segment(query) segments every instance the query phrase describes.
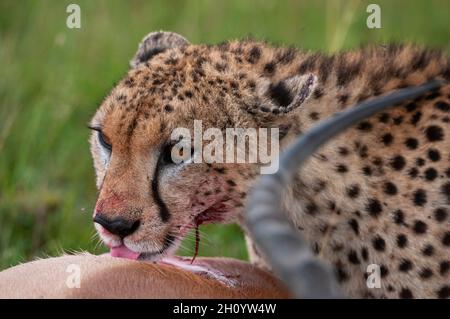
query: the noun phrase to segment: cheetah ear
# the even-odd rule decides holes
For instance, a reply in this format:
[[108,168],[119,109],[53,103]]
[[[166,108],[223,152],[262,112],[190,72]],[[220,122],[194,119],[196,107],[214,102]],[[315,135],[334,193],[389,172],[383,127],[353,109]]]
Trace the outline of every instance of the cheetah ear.
[[257,86],[257,92],[261,99],[261,103],[259,105],[259,111],[265,113],[282,114],[287,113],[299,107],[308,100],[317,84],[317,77],[310,73],[302,75],[296,75],[275,83],[268,81],[270,80],[265,79],[259,82]]
[[189,43],[184,37],[176,33],[170,32],[161,31],[157,32],[153,32],[144,37],[140,43],[137,51],[134,57],[130,62],[131,67],[134,68],[141,64],[146,62],[154,56],[168,49],[188,45]]

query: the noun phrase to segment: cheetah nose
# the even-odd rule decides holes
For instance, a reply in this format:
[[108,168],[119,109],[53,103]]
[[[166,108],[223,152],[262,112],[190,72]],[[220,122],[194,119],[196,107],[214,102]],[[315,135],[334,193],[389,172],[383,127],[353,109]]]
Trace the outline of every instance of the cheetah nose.
[[99,224],[105,228],[109,232],[122,238],[126,237],[136,231],[140,224],[139,220],[132,221],[121,218],[110,219],[103,214],[97,213],[94,218],[94,222]]

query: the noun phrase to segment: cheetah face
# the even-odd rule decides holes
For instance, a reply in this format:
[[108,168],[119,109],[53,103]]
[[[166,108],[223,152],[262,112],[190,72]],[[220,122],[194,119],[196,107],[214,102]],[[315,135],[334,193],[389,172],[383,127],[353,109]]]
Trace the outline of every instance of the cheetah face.
[[91,138],[92,151],[94,155],[98,186],[100,191],[94,214],[95,226],[105,243],[112,248],[112,253],[123,257],[138,256],[129,252],[125,247],[133,252],[138,252],[140,258],[155,259],[174,251],[182,238],[190,229],[204,223],[233,221],[240,211],[245,193],[245,186],[240,188],[239,182],[227,173],[229,167],[203,163],[192,163],[192,156],[180,163],[175,163],[171,157],[172,141],[170,137],[171,127],[161,128],[159,124],[165,117],[156,117],[144,124],[137,125],[131,138],[126,142],[114,133],[121,130],[111,122],[109,116],[96,126]]
[[[132,68],[125,79],[120,82],[102,104],[91,122],[92,133],[90,141],[99,192],[94,214],[95,227],[103,240],[110,248],[113,256],[155,260],[174,252],[185,234],[191,229],[203,223],[239,221],[246,195],[258,174],[260,165],[256,163],[196,163],[193,159],[198,150],[194,149],[190,152],[183,149],[183,162],[174,161],[173,146],[177,141],[172,134],[176,129],[183,128],[191,132],[192,142],[195,146],[194,120],[201,120],[204,129],[213,128],[223,132],[228,128],[290,127],[286,117],[279,115],[293,108],[293,104],[302,104],[311,92],[315,77],[292,77],[274,84],[257,73],[251,65],[230,62],[237,55],[217,47],[213,49],[209,47],[189,45],[183,37],[172,33],[152,33],[143,40],[135,57],[131,62]],[[203,139],[200,143],[205,146],[207,142]]]

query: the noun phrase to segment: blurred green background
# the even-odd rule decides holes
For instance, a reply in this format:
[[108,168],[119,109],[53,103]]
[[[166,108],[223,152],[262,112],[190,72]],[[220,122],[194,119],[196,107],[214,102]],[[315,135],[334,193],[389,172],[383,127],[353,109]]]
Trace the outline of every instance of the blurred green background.
[[[366,28],[366,6],[373,1],[257,1],[239,0],[217,1],[92,1],[31,1],[0,0],[0,269],[35,258],[83,250],[99,253],[105,251],[94,235],[91,215],[96,196],[93,170],[87,141],[89,133],[86,124],[103,98],[128,69],[128,62],[133,55],[141,38],[149,32],[162,29],[178,32],[194,43],[216,43],[233,38],[241,38],[249,35],[278,44],[294,45],[307,49],[330,52],[357,47],[362,44],[410,41],[435,47],[442,47],[448,52],[450,48],[450,0],[376,1],[381,7],[382,29],[370,29]],[[242,233],[236,226],[204,226],[200,255],[218,255],[247,259]],[[66,6],[75,2],[81,6],[81,29],[67,29],[66,24]],[[193,252],[193,235],[179,252],[190,256]]]

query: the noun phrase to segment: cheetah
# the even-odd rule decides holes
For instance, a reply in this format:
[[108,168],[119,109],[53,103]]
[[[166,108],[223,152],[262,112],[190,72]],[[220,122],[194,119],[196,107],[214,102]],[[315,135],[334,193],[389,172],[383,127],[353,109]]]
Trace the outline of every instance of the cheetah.
[[[353,51],[330,55],[274,46],[253,40],[231,41],[215,45],[193,45],[180,35],[169,32],[153,32],[144,38],[131,62],[131,69],[104,100],[89,125],[93,131],[90,140],[99,193],[94,212],[95,227],[113,256],[155,260],[174,253],[187,232],[203,223],[238,223],[248,235],[244,217],[246,197],[260,176],[259,163],[175,163],[170,155],[173,145],[171,134],[176,127],[192,129],[194,120],[202,120],[203,126],[210,128],[279,128],[280,152],[301,135],[322,120],[359,102],[369,100],[397,89],[422,84],[432,79],[445,81],[440,88],[364,120],[319,149],[297,174],[286,192],[283,206],[290,221],[309,242],[314,253],[334,267],[339,283],[347,296],[361,298],[450,298],[450,83],[450,59],[442,52],[410,45],[372,46]],[[372,264],[380,265],[381,288],[369,289],[366,284],[367,267]],[[247,245],[252,263],[264,268],[270,268],[247,234]]]

